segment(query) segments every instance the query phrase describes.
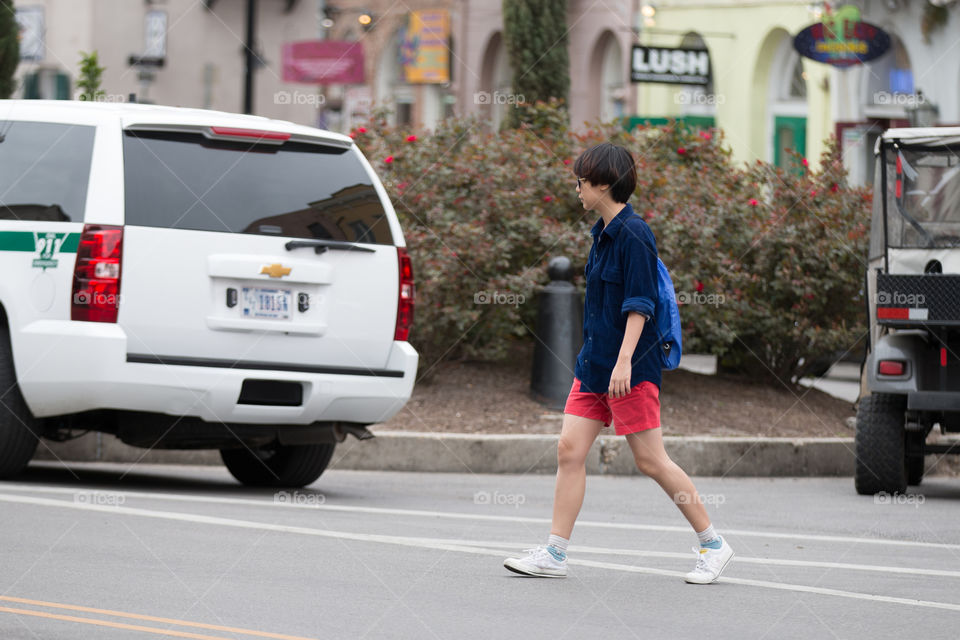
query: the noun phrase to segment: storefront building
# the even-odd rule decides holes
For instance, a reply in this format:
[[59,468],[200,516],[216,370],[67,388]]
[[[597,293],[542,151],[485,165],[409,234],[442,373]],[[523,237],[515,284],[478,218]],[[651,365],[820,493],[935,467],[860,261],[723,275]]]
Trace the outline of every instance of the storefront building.
[[[447,116],[477,114],[495,129],[519,97],[513,95],[512,74],[504,43],[501,1],[482,0],[292,0],[257,0],[253,113],[344,131],[363,122],[376,105],[390,109],[392,123],[417,128],[432,128]],[[132,93],[142,102],[232,111],[244,110],[245,0],[16,0],[15,5],[22,32],[21,88],[15,98],[75,99],[81,51],[97,51],[104,72],[101,85],[108,101],[126,101]],[[633,2],[592,3],[587,0],[571,0],[568,6],[568,44],[571,80],[569,103],[573,123],[626,116],[636,111],[636,97],[628,82],[630,46],[633,40]],[[349,65],[361,66],[359,75],[323,75]],[[136,58],[162,64],[134,66]]]
[[880,27],[891,39],[890,51],[873,61],[841,69],[800,56],[794,46],[794,37],[804,28],[823,19],[827,8],[824,3],[781,1],[700,2],[677,0],[645,4],[638,12],[638,42],[643,45],[707,50],[713,75],[707,86],[634,83],[638,98],[638,113],[632,122],[661,122],[670,117],[695,125],[720,127],[736,159],[747,162],[760,159],[788,168],[791,164],[790,149],[816,163],[827,137],[835,134],[843,145],[844,161],[855,183],[872,181],[870,156],[876,136],[886,127],[910,125],[911,107],[923,101],[938,106],[938,124],[960,123],[960,7],[955,1],[945,6],[946,20],[924,30],[925,2],[866,0],[848,3],[859,9],[861,20]]

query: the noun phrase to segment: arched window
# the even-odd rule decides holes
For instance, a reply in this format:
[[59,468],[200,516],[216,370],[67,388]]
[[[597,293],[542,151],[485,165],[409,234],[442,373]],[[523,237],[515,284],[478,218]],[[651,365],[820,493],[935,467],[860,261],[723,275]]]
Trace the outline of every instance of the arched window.
[[911,97],[915,94],[914,79],[909,55],[902,41],[895,35],[891,33],[891,48],[885,55],[865,65],[867,92],[865,105],[879,107],[879,111],[874,110],[866,115],[874,115],[892,117],[905,117],[904,106],[909,103],[907,96]]
[[793,153],[806,156],[807,94],[807,79],[802,60],[794,48],[788,33],[782,32],[769,70],[768,89],[769,119],[769,158],[777,167],[796,169]]
[[516,100],[511,100],[512,92],[512,76],[507,55],[501,32],[496,32],[490,37],[482,59],[479,90],[472,98],[479,107],[481,117],[489,121],[493,130],[499,129],[505,117],[508,106],[515,104]]
[[[693,115],[715,117],[717,100],[714,87],[712,72],[707,85],[684,85],[673,98],[679,103],[681,115]],[[696,49],[708,51],[706,44],[702,37],[697,32],[689,32],[683,37],[680,46],[686,49]]]
[[385,106],[391,109],[390,124],[395,125],[412,125],[413,115],[414,92],[412,86],[406,83],[404,76],[402,61],[402,39],[403,29],[399,29],[390,39],[380,55],[377,67],[375,103],[379,106]]
[[590,71],[591,81],[591,102],[590,115],[605,122],[624,116],[624,103],[627,95],[622,48],[612,31],[606,30],[598,38],[591,59]]

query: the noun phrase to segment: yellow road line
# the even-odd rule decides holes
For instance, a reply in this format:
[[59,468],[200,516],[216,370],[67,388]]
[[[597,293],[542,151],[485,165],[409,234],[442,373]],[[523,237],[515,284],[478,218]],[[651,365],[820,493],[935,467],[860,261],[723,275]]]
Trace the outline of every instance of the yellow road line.
[[[316,640],[309,638],[202,623],[103,609],[28,599],[9,596],[0,596],[0,601],[89,613],[160,623],[241,634],[277,640]],[[170,631],[148,627],[137,627],[93,619],[59,615],[29,610],[14,609],[0,606],[0,612],[19,613],[87,623],[133,629],[156,633],[163,633],[179,637],[221,640],[221,637],[206,636],[184,632]]]
[[4,607],[0,606],[0,612],[4,612],[66,621],[75,622],[119,629],[139,631],[149,633],[199,640],[226,640],[225,636],[211,636],[172,630],[167,630],[151,627],[140,626],[66,615],[49,613],[40,611]]

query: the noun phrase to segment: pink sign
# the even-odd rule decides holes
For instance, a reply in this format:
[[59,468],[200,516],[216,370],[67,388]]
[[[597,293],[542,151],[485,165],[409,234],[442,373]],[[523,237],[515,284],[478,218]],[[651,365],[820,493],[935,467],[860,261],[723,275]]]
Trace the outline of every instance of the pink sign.
[[364,84],[364,58],[362,44],[358,42],[336,41],[304,41],[284,44],[282,53],[283,81],[310,84]]

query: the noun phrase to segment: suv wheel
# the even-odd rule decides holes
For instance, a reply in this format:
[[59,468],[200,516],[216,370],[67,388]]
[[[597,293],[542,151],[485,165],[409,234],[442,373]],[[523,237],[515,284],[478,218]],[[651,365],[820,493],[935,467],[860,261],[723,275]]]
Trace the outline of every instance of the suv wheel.
[[220,451],[223,462],[232,475],[243,484],[251,486],[272,487],[302,487],[310,484],[319,478],[330,462],[335,448],[335,443],[306,445],[284,445],[276,444],[256,449],[240,448],[224,449]]
[[857,415],[857,423],[855,439],[855,485],[857,493],[864,495],[875,494],[880,492],[897,493],[905,491],[907,484],[905,448],[905,396],[890,394],[872,394],[861,399]]
[[15,372],[9,334],[5,327],[0,326],[0,479],[17,475],[24,469],[32,457],[38,444],[37,425],[21,394]]

